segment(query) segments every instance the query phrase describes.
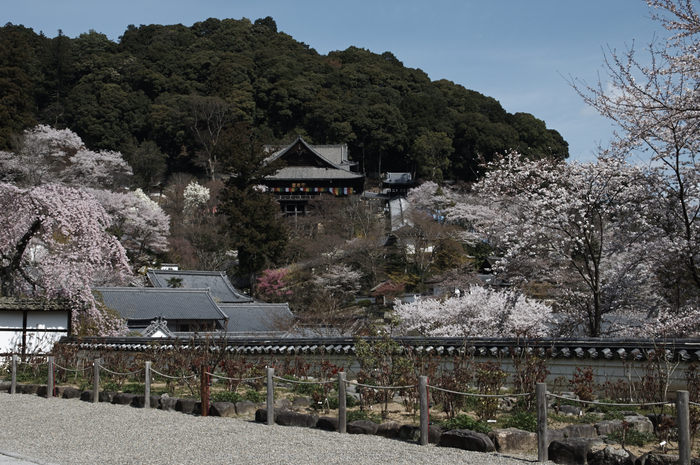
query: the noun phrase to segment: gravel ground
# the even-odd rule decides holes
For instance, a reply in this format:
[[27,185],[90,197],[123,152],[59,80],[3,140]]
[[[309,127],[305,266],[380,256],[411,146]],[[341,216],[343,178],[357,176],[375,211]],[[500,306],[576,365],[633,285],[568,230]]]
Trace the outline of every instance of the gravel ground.
[[0,392],[0,449],[51,463],[67,465],[94,464],[254,464],[412,464],[468,464],[493,465],[536,463],[536,457],[511,457],[430,446],[422,447],[412,443],[373,436],[346,435],[307,428],[272,426],[231,418],[206,417],[102,403],[94,404],[74,399],[47,399],[32,395],[11,395]]

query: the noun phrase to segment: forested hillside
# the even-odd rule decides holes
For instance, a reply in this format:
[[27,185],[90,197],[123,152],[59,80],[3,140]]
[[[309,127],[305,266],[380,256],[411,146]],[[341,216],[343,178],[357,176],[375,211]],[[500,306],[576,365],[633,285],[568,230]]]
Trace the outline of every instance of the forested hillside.
[[211,157],[220,129],[240,120],[261,129],[271,143],[285,143],[300,134],[312,144],[348,143],[351,155],[368,174],[410,169],[425,177],[473,180],[478,176],[478,160],[513,149],[530,158],[568,157],[568,146],[559,133],[528,113],[508,114],[496,100],[446,80],[432,81],[422,70],[407,68],[390,52],[379,54],[353,47],[324,55],[278,30],[272,17],[255,20],[209,19],[188,27],[181,25],[129,26],[117,43],[92,30],[72,39],[60,33],[52,39],[25,27],[9,23],[0,29],[0,150],[12,148],[13,136],[39,123],[72,130],[93,150],[119,150],[129,162],[143,187],[160,181],[165,174],[185,171],[214,177],[218,168]]

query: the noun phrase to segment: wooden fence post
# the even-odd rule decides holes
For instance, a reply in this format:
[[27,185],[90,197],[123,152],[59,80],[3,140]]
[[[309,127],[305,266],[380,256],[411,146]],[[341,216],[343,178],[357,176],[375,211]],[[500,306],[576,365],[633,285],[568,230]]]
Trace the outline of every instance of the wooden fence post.
[[538,462],[544,462],[548,460],[548,437],[547,414],[547,399],[546,397],[547,387],[546,383],[537,383],[536,388],[537,427],[538,449]]
[[100,374],[100,358],[95,358],[94,361],[94,369],[93,392],[93,403],[99,403],[99,396]]
[[338,424],[338,431],[341,433],[346,433],[347,421],[347,397],[345,379],[346,381],[346,374],[343,370],[338,373],[338,397],[339,401]]
[[18,358],[16,354],[12,354],[12,368],[11,383],[10,394],[16,394],[17,378],[17,366]]
[[209,368],[203,364],[201,367],[201,416],[207,417],[209,412],[209,373],[208,375]]
[[268,366],[267,371],[267,410],[267,425],[274,425],[274,382],[273,378],[274,374],[274,368]]
[[419,444],[422,446],[428,445],[429,441],[429,410],[428,387],[428,378],[422,375],[419,379],[419,392],[420,414],[420,433]]
[[54,386],[55,382],[54,375],[54,356],[48,356],[48,368],[47,375],[48,373],[47,382],[47,398],[54,398]]
[[150,360],[145,362],[145,367],[144,372],[145,370],[144,393],[145,396],[144,401],[144,408],[150,408],[150,403],[151,381],[151,364]]
[[690,424],[689,415],[689,392],[685,390],[678,390],[676,394],[677,426],[678,430],[679,460],[679,465],[691,465],[691,460]]

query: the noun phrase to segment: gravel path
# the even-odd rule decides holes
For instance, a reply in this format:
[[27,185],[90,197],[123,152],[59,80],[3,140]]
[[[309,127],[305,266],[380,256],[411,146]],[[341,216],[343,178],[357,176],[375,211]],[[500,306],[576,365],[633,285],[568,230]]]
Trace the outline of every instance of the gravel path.
[[269,426],[232,418],[206,417],[102,403],[94,404],[74,399],[47,399],[32,395],[11,395],[0,392],[0,449],[51,463],[67,465],[94,464],[253,464],[395,464],[468,464],[491,465],[536,463],[536,457],[521,458],[471,452],[456,449],[425,446],[373,436],[346,435],[307,428]]

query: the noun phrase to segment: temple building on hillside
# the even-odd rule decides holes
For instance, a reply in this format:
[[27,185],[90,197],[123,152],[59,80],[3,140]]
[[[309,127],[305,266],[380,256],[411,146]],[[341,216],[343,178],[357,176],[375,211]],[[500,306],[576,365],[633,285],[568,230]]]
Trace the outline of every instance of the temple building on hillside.
[[345,196],[363,193],[365,176],[357,171],[357,164],[350,161],[348,157],[347,145],[325,145],[315,146],[309,145],[300,135],[296,141],[289,146],[273,153],[268,160],[273,161],[280,160],[284,162],[284,167],[274,175],[265,178],[265,184],[270,191],[274,193],[284,212],[289,215],[304,215],[307,211],[307,205],[309,200],[323,193],[327,193],[337,196]]

